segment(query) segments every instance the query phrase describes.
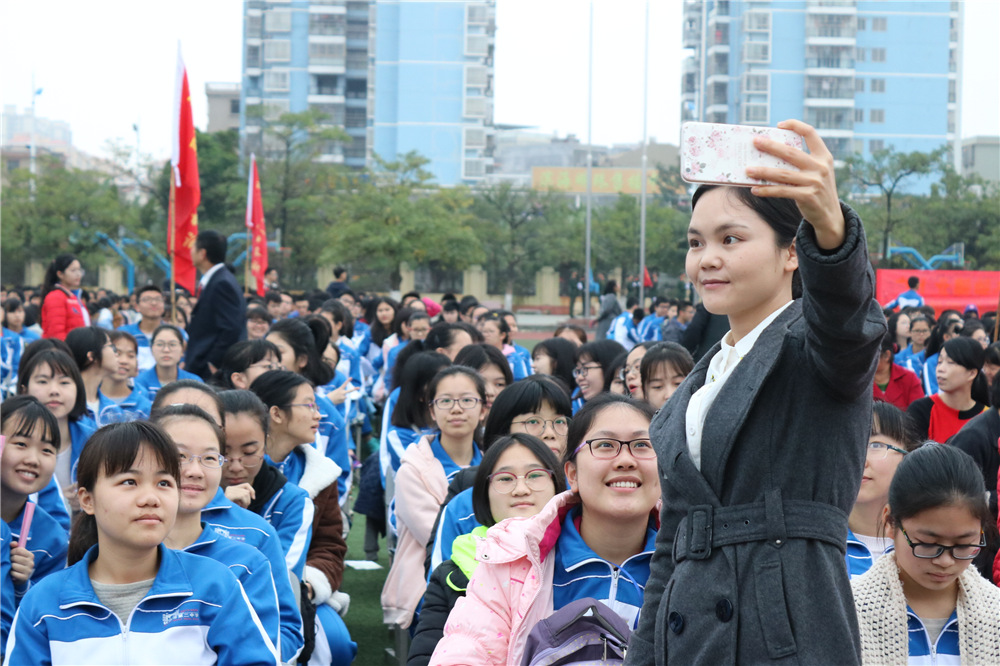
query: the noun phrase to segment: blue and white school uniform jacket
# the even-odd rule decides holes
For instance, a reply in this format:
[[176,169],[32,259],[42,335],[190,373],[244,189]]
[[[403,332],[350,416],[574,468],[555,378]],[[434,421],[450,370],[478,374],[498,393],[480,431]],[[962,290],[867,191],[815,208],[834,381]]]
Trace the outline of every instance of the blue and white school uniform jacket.
[[606,335],[606,338],[620,342],[627,352],[639,342],[638,332],[633,319],[631,312],[626,311],[616,317],[612,322]]
[[[286,567],[301,580],[312,535],[312,527],[315,509],[313,502],[307,492],[289,480],[270,500],[261,510],[260,514],[277,532],[285,558]],[[269,464],[275,464],[268,459]]]
[[400,463],[398,459],[394,468],[392,462],[389,451],[388,436],[389,430],[392,426],[391,421],[392,414],[398,401],[401,390],[398,386],[389,393],[385,402],[382,415],[382,426],[380,432],[379,448],[380,464],[380,471],[383,488],[385,487],[386,474],[392,469],[393,477]]
[[409,344],[408,340],[396,345],[389,350],[386,355],[386,359],[383,371],[384,384],[387,390],[393,386],[393,379],[396,360],[401,351]]
[[581,513],[578,506],[565,513],[554,551],[553,609],[557,610],[580,598],[591,597],[602,602],[624,619],[633,630],[637,627],[639,614],[642,607],[644,590],[650,571],[650,561],[655,548],[656,530],[652,525],[648,528],[646,544],[643,551],[629,558],[619,567],[599,557],[583,540],[576,523]]
[[922,368],[922,380],[924,391],[926,396],[932,396],[938,393],[938,383],[936,377],[936,370],[939,358],[939,352],[926,358]]
[[354,323],[352,341],[360,357],[364,358],[368,356],[369,351],[371,344],[371,339],[370,326],[365,322],[355,318]]
[[571,398],[572,414],[575,415],[582,409],[585,403],[585,400],[578,386],[573,391]]
[[882,554],[875,554],[861,541],[860,541],[849,528],[847,536],[845,560],[850,578],[852,579],[865,573],[871,568],[874,562]]
[[922,373],[926,354],[926,348],[918,352],[913,352],[912,343],[895,354],[893,362],[915,373],[918,377],[922,377]]
[[533,370],[530,352],[525,348],[515,344],[511,343],[510,346],[513,350],[510,354],[505,353],[514,381],[518,381],[532,375]]
[[123,624],[115,614],[100,602],[89,578],[88,567],[97,555],[97,545],[90,549],[82,560],[70,568],[49,577],[31,589],[21,602],[13,623],[6,658],[8,664],[96,665],[117,664],[207,664],[273,665],[277,663],[275,650],[239,582],[225,566],[208,558],[168,549],[161,544],[159,548],[160,565],[152,587]]
[[350,448],[350,438],[345,418],[333,403],[324,396],[317,394],[315,400],[321,416],[314,447],[337,464],[341,471],[338,481],[339,502],[343,507],[349,498],[352,476],[352,471],[349,452]]
[[[161,383],[157,376],[155,367],[140,372],[134,381],[134,388],[139,391],[151,402],[155,400],[156,394],[161,387]],[[204,381],[199,376],[179,368],[177,369],[177,380],[188,379],[192,379],[200,382]]]
[[[288,616],[282,617],[274,573],[266,557],[254,547],[223,537],[209,525],[202,523],[203,531],[195,542],[182,551],[210,558],[227,566],[240,582],[250,602],[272,642],[279,648],[282,662],[291,662],[296,659],[304,644],[301,615],[293,603],[286,611]],[[286,577],[284,571],[278,571],[278,575]]]
[[38,492],[31,494],[28,499],[36,503],[39,508],[43,508],[62,528],[64,532],[68,534],[71,527],[71,520],[68,509],[63,496],[61,488],[54,473],[49,483]]
[[6,643],[16,610],[14,581],[11,577],[11,560],[10,553],[12,538],[10,530],[5,521],[0,521],[0,660],[6,652]]
[[34,570],[30,579],[31,583],[35,584],[51,574],[66,568],[68,545],[68,534],[59,522],[40,506],[36,506],[27,544],[20,543],[20,538],[24,508],[8,526],[12,539],[18,541],[20,545],[34,554]]
[[638,327],[637,335],[640,341],[657,341],[662,340],[661,325],[665,317],[660,317],[654,314],[650,314],[643,318]]
[[908,664],[917,666],[932,665],[959,665],[963,662],[960,657],[959,630],[957,611],[953,611],[941,632],[933,644],[922,620],[907,605],[908,645]]
[[360,355],[352,339],[341,336],[338,340],[337,344],[341,358],[336,369],[351,379],[354,386],[359,387],[363,386],[363,380],[361,370]]
[[17,375],[21,357],[26,343],[23,337],[6,328],[2,328],[2,337],[0,337],[0,398],[6,398],[17,394]]
[[88,413],[99,427],[110,424],[128,422],[141,419],[148,419],[151,409],[152,402],[147,398],[144,390],[138,387],[134,387],[130,395],[119,401],[110,398],[98,391],[99,406],[97,415],[88,409]]
[[467,488],[454,496],[442,509],[431,555],[431,564],[428,574],[428,579],[433,572],[441,563],[451,559],[454,542],[459,536],[468,534],[481,525],[475,516],[472,501],[472,488]]

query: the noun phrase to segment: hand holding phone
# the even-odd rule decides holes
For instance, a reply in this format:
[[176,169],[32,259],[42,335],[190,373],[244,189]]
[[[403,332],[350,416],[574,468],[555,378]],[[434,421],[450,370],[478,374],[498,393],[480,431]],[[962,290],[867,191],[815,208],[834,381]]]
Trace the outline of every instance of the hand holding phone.
[[766,167],[797,171],[798,167],[785,160],[761,151],[754,144],[755,137],[762,136],[802,151],[803,141],[801,135],[789,130],[765,127],[692,122],[682,125],[681,142],[681,177],[687,182],[749,187],[771,184],[767,181],[751,177],[746,172],[747,167]]

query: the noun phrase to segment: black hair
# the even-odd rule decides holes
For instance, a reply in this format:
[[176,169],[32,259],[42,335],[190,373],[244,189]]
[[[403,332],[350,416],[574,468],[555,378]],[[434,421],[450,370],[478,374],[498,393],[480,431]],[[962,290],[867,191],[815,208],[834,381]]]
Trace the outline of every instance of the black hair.
[[988,346],[985,351],[985,355],[984,366],[987,362],[992,365],[1000,365],[1000,342],[994,342]]
[[348,272],[346,268],[342,266],[336,266],[333,270],[334,277],[339,279],[346,277]]
[[996,409],[1000,409],[1000,371],[994,377],[990,389],[990,405]]
[[[792,246],[803,217],[795,201],[790,199],[771,197],[759,197],[753,194],[750,188],[702,184],[698,187],[691,199],[692,212],[701,198],[706,193],[714,189],[725,188],[727,198],[742,204],[753,212],[775,232],[776,244],[779,249],[786,249]],[[802,294],[802,284],[799,270],[795,269],[792,279],[792,298],[799,298]]]
[[939,353],[945,342],[945,335],[957,336],[960,332],[963,324],[961,320],[957,321],[951,321],[943,312],[941,317],[933,328],[926,344],[925,358],[929,358],[933,355]]
[[551,471],[555,494],[565,491],[566,485],[563,467],[553,452],[539,438],[523,433],[517,433],[499,438],[490,449],[484,452],[482,460],[476,473],[472,488],[472,505],[476,519],[480,524],[490,527],[497,523],[490,508],[489,495],[490,478],[502,454],[513,446],[520,445],[528,449],[540,463],[542,468]]
[[107,331],[100,327],[94,325],[74,328],[68,332],[65,338],[66,343],[72,352],[73,358],[81,372],[93,366],[101,367],[103,358],[103,346],[108,343]]
[[404,301],[409,298],[413,298],[418,300],[422,299],[420,293],[414,290],[404,293],[401,297],[401,301]]
[[3,304],[3,308],[6,313],[14,312],[19,309],[23,309],[23,305],[21,300],[15,296],[9,296],[7,300]]
[[334,321],[341,324],[340,335],[348,338],[352,338],[354,334],[354,319],[348,307],[337,299],[327,299],[321,306],[321,312],[326,312],[330,314]]
[[477,371],[490,364],[497,366],[504,376],[506,386],[513,384],[513,374],[508,361],[499,349],[485,343],[477,343],[464,347],[456,356],[454,364],[471,368]]
[[214,265],[224,263],[227,251],[227,237],[214,230],[204,230],[199,232],[196,238],[195,245],[196,249],[200,249],[205,250],[207,261]]
[[217,439],[220,453],[225,450],[225,435],[224,431],[211,415],[202,408],[193,404],[173,404],[165,407],[157,411],[156,415],[149,421],[163,428],[166,422],[185,419],[196,419],[204,422],[209,425]]
[[282,304],[282,293],[277,290],[269,290],[265,292],[264,299],[265,305],[272,303]]
[[426,310],[420,310],[418,309],[413,311],[408,317],[406,322],[407,326],[411,327],[416,321],[425,319],[430,321],[430,317]]
[[612,279],[607,281],[603,291],[601,295],[614,294],[617,287],[617,281]]
[[391,333],[395,334],[401,341],[403,337],[402,325],[409,321],[410,314],[413,314],[414,310],[408,307],[401,307],[396,310],[391,326]]
[[151,345],[161,333],[169,331],[173,333],[181,344],[183,349],[186,345],[185,338],[179,327],[169,324],[160,324],[154,331],[150,338]]
[[68,420],[74,422],[84,415],[87,410],[85,388],[79,368],[71,356],[57,348],[42,348],[36,353],[22,357],[18,372],[19,394],[27,394],[27,387],[32,375],[38,367],[44,364],[48,366],[54,375],[57,372],[64,374],[72,380],[76,387],[76,399],[73,407],[68,415]]
[[245,320],[249,320],[253,319],[268,322],[266,323],[271,324],[273,320],[270,314],[265,308],[258,306],[255,306],[247,308]]
[[575,462],[576,450],[583,442],[587,432],[589,431],[598,415],[609,407],[617,406],[631,408],[651,422],[655,413],[654,409],[647,403],[619,394],[603,393],[587,401],[583,408],[572,418],[567,435],[567,448],[562,462]]
[[38,400],[34,397],[29,395],[20,395],[7,398],[0,405],[0,428],[4,428],[11,419],[16,418],[17,422],[11,436],[30,437],[34,435],[37,424],[42,423],[42,432],[37,436],[43,441],[50,442],[58,452],[61,447],[61,436],[57,420],[51,412]]
[[[313,326],[318,324],[309,324],[296,318],[279,320],[271,327],[269,334],[277,334],[291,347],[297,358],[305,355],[307,362],[301,373],[315,386],[320,386],[328,384],[334,376],[334,370],[325,364],[322,360],[321,351],[318,346]],[[320,317],[322,324],[329,324]]]
[[970,338],[958,336],[951,339],[944,343],[942,349],[947,355],[950,360],[967,369],[978,372],[972,382],[971,397],[978,402],[987,404],[989,399],[985,376],[982,370],[985,359],[985,352],[980,343]]
[[451,361],[445,355],[435,352],[420,352],[410,357],[402,369],[396,368],[399,378],[400,393],[391,416],[391,425],[402,428],[429,428],[429,405],[426,398],[427,387],[439,371],[451,365]]
[[582,363],[584,358],[590,359],[590,362],[597,363],[601,366],[606,381],[610,374],[608,370],[616,360],[624,351],[624,347],[616,341],[606,339],[587,343],[577,348],[575,355],[575,364]]
[[652,379],[654,374],[663,366],[669,364],[677,373],[686,377],[693,370],[694,362],[692,355],[686,348],[675,342],[666,341],[657,343],[649,348],[640,363],[640,380],[644,395],[646,394],[647,386]]
[[907,280],[907,284],[910,289],[916,289],[919,284],[919,278],[916,276],[910,276]]
[[454,300],[443,300],[441,304],[442,308],[442,312],[460,312],[460,308],[458,302]]
[[467,332],[471,337],[473,344],[482,343],[484,339],[481,332],[471,323],[463,321],[458,321],[451,325],[454,326],[459,327]]
[[48,351],[55,350],[63,352],[72,359],[74,354],[64,340],[53,338],[41,338],[26,345],[21,355],[18,370],[18,376],[22,375],[22,370],[34,355],[43,351]]
[[899,318],[906,315],[909,320],[909,315],[905,312],[901,311],[899,312],[895,312],[888,317],[887,324],[888,328],[888,332],[892,334],[894,340],[896,336],[896,328],[898,324]]
[[365,313],[365,319],[369,325],[372,338],[372,343],[380,347],[386,338],[392,334],[392,323],[387,327],[378,319],[377,312],[379,305],[384,303],[390,306],[394,310],[393,321],[395,320],[395,314],[399,308],[398,304],[394,299],[387,297],[377,297],[372,299],[366,304]]
[[604,383],[602,391],[610,392],[613,382],[617,380],[625,366],[627,361],[628,352],[623,351],[607,366],[602,366]]
[[881,342],[879,357],[887,351],[891,352],[893,355],[899,351],[899,348],[896,341],[896,337],[890,329],[884,335]]
[[251,384],[250,389],[268,408],[276,406],[286,412],[293,399],[298,388],[303,385],[314,386],[305,376],[283,369],[267,371],[260,376]]
[[317,312],[322,306],[330,297],[329,293],[319,290],[311,293],[308,297],[308,308],[310,312]]
[[158,411],[176,403],[169,402],[169,397],[178,391],[185,389],[192,389],[203,393],[211,398],[217,409],[221,419],[220,426],[225,427],[225,421],[223,407],[217,392],[207,384],[199,380],[193,379],[180,379],[165,385],[156,392],[151,408],[150,417],[154,418]]
[[572,331],[580,341],[580,345],[587,344],[589,338],[586,330],[581,326],[570,324],[558,326],[554,331],[553,336],[555,338],[561,337],[561,334],[565,331]]
[[963,337],[970,337],[977,331],[982,330],[986,333],[986,328],[981,320],[977,318],[970,318],[965,320],[961,329],[958,334]]
[[430,406],[434,399],[437,392],[438,387],[442,381],[450,377],[457,376],[463,376],[469,378],[473,383],[483,405],[485,406],[486,396],[486,392],[485,383],[479,373],[468,367],[455,364],[442,369],[432,378],[427,387],[425,395],[426,404]]
[[500,311],[493,310],[481,316],[477,323],[494,322],[497,326],[503,343],[509,344],[511,340],[511,330],[509,325]]
[[136,338],[131,333],[118,329],[107,331],[109,340],[117,346],[119,342],[123,340],[129,342],[138,352],[138,344]]
[[213,383],[221,388],[234,389],[231,377],[233,373],[245,373],[250,366],[263,360],[270,354],[280,360],[280,352],[274,344],[264,339],[240,341],[230,347],[222,358],[218,372],[213,377]]
[[422,341],[424,347],[428,350],[446,349],[450,347],[454,344],[458,332],[462,331],[467,332],[466,327],[455,323],[439,322],[431,328],[426,338]]
[[[142,419],[129,422],[110,424],[99,429],[88,439],[87,444],[82,450],[76,466],[76,478],[78,487],[92,493],[101,475],[108,477],[130,470],[145,447],[150,449],[163,469],[179,484],[180,480],[179,450],[167,434],[158,426]],[[99,541],[95,516],[81,512],[75,519],[70,535],[68,551],[68,565],[72,565],[81,560],[89,549]]]
[[538,342],[532,351],[532,359],[537,358],[538,354],[543,354],[551,359],[552,375],[560,379],[568,386],[574,386],[573,370],[576,347],[572,342],[560,337],[546,338]]
[[318,314],[310,314],[300,318],[302,322],[308,326],[313,335],[317,352],[321,358],[323,353],[329,345],[332,334],[332,327],[329,321],[324,317]]
[[512,384],[499,393],[493,403],[484,425],[483,442],[484,451],[488,449],[497,438],[510,434],[513,419],[520,414],[539,412],[544,403],[548,403],[558,415],[572,418],[572,405],[566,391],[552,379],[544,375],[532,375]]
[[149,292],[154,292],[159,295],[163,296],[163,290],[158,286],[154,284],[148,284],[140,287],[133,291],[137,301],[141,298],[142,294]]
[[64,253],[56,256],[47,268],[41,290],[41,295],[43,302],[47,294],[53,290],[59,282],[58,272],[63,272],[75,261],[79,260],[74,254],[68,253]]
[[964,505],[981,524],[983,528],[992,530],[994,520],[986,499],[987,494],[982,473],[973,458],[956,447],[930,442],[903,457],[896,470],[889,488],[889,523],[899,528],[901,521],[926,511],[945,506]]
[[248,414],[258,421],[265,436],[268,434],[270,421],[267,405],[263,402],[257,394],[249,390],[233,389],[219,392],[225,413],[234,415],[243,414]]
[[879,400],[873,403],[871,435],[876,435],[880,434],[901,444],[907,452],[911,452],[920,447],[921,443],[913,428],[911,421],[903,411],[891,403]]

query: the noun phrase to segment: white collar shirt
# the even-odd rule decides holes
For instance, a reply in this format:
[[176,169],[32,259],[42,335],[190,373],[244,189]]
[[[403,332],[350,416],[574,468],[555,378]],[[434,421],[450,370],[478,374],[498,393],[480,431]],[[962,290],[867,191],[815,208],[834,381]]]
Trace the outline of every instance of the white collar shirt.
[[214,265],[209,269],[203,275],[199,281],[198,286],[199,291],[204,290],[212,276],[220,269],[224,268],[224,263],[219,263]]

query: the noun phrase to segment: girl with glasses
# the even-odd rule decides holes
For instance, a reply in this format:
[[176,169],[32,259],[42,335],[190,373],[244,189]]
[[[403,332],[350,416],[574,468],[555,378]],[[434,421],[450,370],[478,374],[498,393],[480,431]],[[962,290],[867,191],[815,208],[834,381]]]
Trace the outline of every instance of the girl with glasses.
[[755,663],[781,659],[806,663],[860,663],[844,549],[847,519],[861,483],[871,423],[872,383],[880,342],[886,331],[885,318],[877,301],[862,221],[837,195],[833,157],[814,128],[792,119],[778,125],[801,136],[809,152],[759,135],[753,138],[755,148],[789,162],[795,168],[748,167],[748,175],[763,182],[751,188],[701,185],[692,198],[693,210],[687,233],[686,272],[708,313],[727,317],[730,330],[704,355],[655,420],[651,431],[663,469],[663,520],[640,626],[631,636],[628,663]]
[[280,352],[274,344],[263,339],[240,341],[228,349],[221,362],[219,370],[212,383],[221,390],[230,389],[248,389],[251,383],[267,370],[281,369]]
[[892,548],[892,540],[886,536],[883,514],[888,498],[890,484],[897,468],[905,455],[919,447],[920,443],[914,436],[905,415],[900,409],[889,403],[878,401],[873,406],[871,432],[861,485],[848,521],[847,546],[846,558],[849,574],[853,578],[862,574],[872,567],[872,563]]
[[429,581],[419,619],[410,648],[407,666],[426,666],[441,636],[449,613],[459,598],[464,597],[470,580],[478,564],[475,557],[477,539],[485,537],[488,528],[509,518],[528,518],[538,513],[557,494],[565,490],[565,482],[559,460],[553,452],[535,436],[519,433],[499,438],[483,456],[483,460],[476,473],[472,492],[474,512],[481,525],[469,533],[456,538],[448,559],[435,568]]
[[154,366],[147,370],[140,372],[135,381],[135,386],[144,392],[149,401],[154,401],[157,393],[162,386],[177,380],[191,380],[202,381],[198,375],[191,373],[179,367],[184,355],[185,345],[184,336],[180,329],[170,324],[163,324],[156,329],[150,339],[150,345],[154,360]]
[[179,450],[161,429],[143,420],[109,425],[96,432],[82,452],[77,469],[82,514],[75,523],[69,546],[69,567],[34,585],[22,600],[9,637],[5,664],[81,664],[146,663],[155,658],[173,663],[274,664],[278,657],[274,646],[240,584],[227,566],[205,557],[169,549],[162,544],[175,523],[180,495]]
[[610,393],[592,400],[574,417],[569,430],[563,467],[570,490],[554,496],[536,516],[511,519],[491,527],[477,549],[477,565],[464,598],[458,600],[444,628],[444,634],[431,659],[430,664],[521,664],[527,637],[534,625],[569,603],[588,596],[602,602],[634,628],[638,620],[656,535],[656,508],[660,494],[656,455],[648,436],[652,410],[644,403]]
[[625,352],[624,348],[618,343],[612,340],[599,340],[594,342],[586,343],[577,349],[575,357],[575,367],[573,372],[577,389],[571,395],[574,413],[580,410],[587,401],[595,397],[605,390],[613,377],[609,370],[617,358]]
[[475,371],[463,366],[451,366],[440,371],[429,384],[427,393],[430,415],[437,427],[437,435],[424,437],[406,449],[395,479],[395,514],[398,536],[396,553],[382,592],[382,606],[385,623],[406,628],[410,626],[425,588],[424,562],[435,519],[446,495],[449,482],[462,469],[480,463],[482,455],[474,437],[482,419],[486,390],[483,380]]
[[852,581],[864,663],[1000,663],[1000,591],[969,565],[985,544],[987,530],[994,530],[981,473],[972,458],[954,447],[930,443],[907,455],[898,467],[889,489],[889,503],[884,512],[888,535],[896,549],[879,559],[867,573]]
[[169,548],[208,557],[227,566],[240,582],[272,643],[279,648],[283,661],[292,660],[302,647],[301,620],[294,605],[290,587],[286,586],[291,605],[284,623],[279,612],[278,589],[287,577],[275,575],[266,557],[253,546],[225,537],[209,525],[202,522],[202,511],[213,499],[218,491],[226,459],[223,455],[225,437],[222,430],[208,413],[193,404],[169,405],[158,412],[154,421],[174,443],[180,452],[180,499],[175,522],[163,542]]
[[88,415],[96,421],[100,412],[100,387],[103,381],[112,377],[117,373],[119,365],[117,347],[109,338],[106,330],[97,326],[75,328],[66,335],[66,342],[72,352],[83,379]]
[[[346,600],[338,591],[342,580],[346,550],[339,494],[340,468],[316,449],[314,443],[320,419],[313,386],[304,376],[283,370],[265,372],[249,387],[266,409],[266,425],[258,406],[253,413],[257,424],[242,422],[249,429],[234,433],[234,444],[240,443],[243,451],[252,450],[246,443],[266,438],[266,461],[281,474],[276,475],[268,469],[258,470],[252,482],[253,491],[248,508],[266,519],[274,526],[282,540],[289,568],[303,582],[303,594],[316,608],[317,620],[323,631],[316,631],[317,647],[314,658],[332,654],[331,660],[318,663],[350,663],[357,649],[337,611]],[[229,396],[222,399],[235,409],[238,396]],[[254,459],[242,459],[240,465],[253,464]],[[230,430],[227,406],[227,436]],[[251,413],[246,409],[240,409],[241,414]],[[282,476],[288,483],[281,486]]]

